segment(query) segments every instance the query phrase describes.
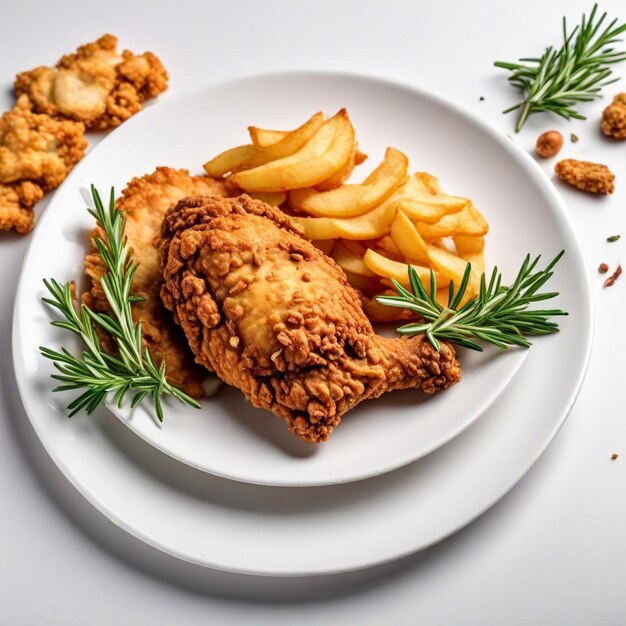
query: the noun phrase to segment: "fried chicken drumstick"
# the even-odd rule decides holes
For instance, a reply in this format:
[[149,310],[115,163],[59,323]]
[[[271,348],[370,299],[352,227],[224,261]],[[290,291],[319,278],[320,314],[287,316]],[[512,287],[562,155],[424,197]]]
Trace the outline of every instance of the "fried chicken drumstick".
[[415,388],[432,394],[460,380],[460,367],[453,348],[444,341],[439,353],[423,338],[385,338],[376,334],[363,311],[358,293],[350,286],[342,270],[333,261],[301,236],[300,231],[277,209],[247,196],[227,199],[217,196],[184,199],[168,211],[162,225],[159,249],[164,281],[161,291],[162,300],[183,330],[197,361],[218,374],[227,383],[241,389],[254,406],[265,408],[284,418],[290,430],[305,441],[322,442],[328,438],[345,413],[364,400],[377,397],[389,390]]

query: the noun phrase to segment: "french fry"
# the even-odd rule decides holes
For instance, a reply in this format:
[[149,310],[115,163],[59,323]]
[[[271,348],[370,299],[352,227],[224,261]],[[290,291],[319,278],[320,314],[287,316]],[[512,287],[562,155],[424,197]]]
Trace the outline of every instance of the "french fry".
[[[432,245],[428,245],[428,252],[432,268],[436,269],[437,277],[437,283],[440,288],[447,287],[452,281],[456,289],[458,289],[467,266],[467,262],[459,257],[455,255],[444,247],[442,248]],[[477,295],[480,281],[480,275],[478,271],[472,268],[469,282],[463,299],[461,305]]]
[[317,112],[303,124],[293,131],[288,133],[280,140],[261,149],[255,148],[254,154],[241,165],[239,169],[251,169],[268,163],[274,161],[288,157],[296,153],[306,145],[318,131],[324,122],[324,116],[322,112]]
[[366,251],[368,246],[363,242],[356,240],[341,239],[341,242],[352,254],[362,259]]
[[322,192],[331,190],[341,186],[343,182],[349,178],[355,166],[363,162],[368,157],[358,150],[355,143],[355,147],[353,153],[344,167],[339,170],[329,178],[315,186],[315,190]]
[[443,307],[447,307],[449,300],[449,289],[441,288],[443,289],[437,289],[436,294],[436,299],[439,304]]
[[430,193],[427,186],[423,182],[418,173],[408,177],[405,182],[388,196],[384,203],[391,203],[396,205],[407,214],[410,218],[425,224],[434,224],[449,214],[459,212],[470,203],[467,199],[450,196],[436,196]]
[[389,279],[384,278],[380,278],[380,284],[386,287],[391,290],[394,290],[394,286],[391,280]]
[[394,260],[403,260],[402,255],[397,247],[394,242],[390,235],[384,235],[384,236],[372,241],[371,244],[375,249],[382,251],[384,255]]
[[[364,309],[368,318],[373,322],[380,322],[378,323],[397,321],[409,318],[405,310],[393,307],[391,307],[378,303],[374,297],[365,300],[364,305]],[[397,295],[395,291],[388,290],[377,295]]]
[[291,133],[286,133],[279,142],[273,144],[266,149],[259,149],[253,144],[242,145],[225,151],[205,163],[204,168],[208,175],[216,177],[222,176],[229,172],[236,172],[242,169],[248,169],[276,159],[285,157],[301,149],[312,137],[323,122],[323,113],[317,113],[300,127]]
[[[408,268],[407,263],[398,262],[387,258],[371,249],[368,249],[363,259],[366,266],[378,276],[390,279],[394,279],[404,286],[409,286]],[[427,267],[411,264],[416,271],[420,279],[427,285],[430,281],[430,269]]]
[[355,158],[356,148],[354,148],[352,153],[344,166],[327,179],[315,185],[314,189],[320,192],[328,191],[340,187],[344,181],[348,179],[352,172],[355,166]]
[[374,293],[379,292],[380,288],[376,278],[367,277],[344,270],[344,272],[351,286],[363,293]]
[[447,215],[442,208],[431,204],[423,203],[406,198],[399,201],[398,204],[398,209],[404,213],[414,221],[429,225],[434,224]]
[[[253,145],[258,148],[263,148],[276,143],[284,138],[290,131],[266,129],[250,126],[248,129]],[[367,155],[362,152],[357,148],[354,155],[354,166],[357,166],[361,164],[367,159]]]
[[404,198],[399,201],[398,206],[402,210],[413,220],[428,224],[433,224],[440,220],[447,215],[459,212],[470,205],[470,201],[464,198],[444,195],[436,196],[417,192],[413,192],[410,197]]
[[484,237],[480,236],[479,237],[462,235],[457,235],[452,238],[458,253],[463,259],[467,255],[481,252],[484,250],[485,242]]
[[203,167],[208,175],[214,177],[220,177],[229,172],[234,171],[255,154],[255,148],[251,145],[242,145],[225,151],[205,163]]
[[344,219],[317,217],[293,217],[292,220],[299,224],[304,230],[307,237],[314,240],[332,239],[341,238],[355,240],[364,240],[373,239],[387,234],[396,211],[395,205],[383,205],[363,215],[354,218]]
[[480,252],[466,255],[463,259],[471,263],[472,269],[477,271],[480,275],[485,272],[485,267],[484,252],[482,251]]
[[331,256],[340,267],[345,271],[362,276],[369,277],[376,276],[373,272],[367,268],[363,261],[363,256],[353,254],[342,242],[338,242],[334,247]]
[[414,175],[419,182],[424,192],[429,193],[433,195],[438,195],[442,194],[438,179],[432,175],[426,172],[418,172]]
[[423,239],[428,240],[437,239],[454,235],[458,232],[460,221],[460,213],[453,213],[444,216],[438,221],[433,224],[427,224],[420,222],[414,222],[416,228]]
[[424,265],[428,265],[430,260],[429,258],[427,245],[410,219],[399,209],[391,225],[390,234],[394,244],[406,260],[412,262]]
[[232,182],[246,191],[283,191],[312,186],[326,179],[344,166],[352,153],[355,139],[353,128],[346,111],[342,110],[323,124],[304,147],[290,156],[276,160],[254,168],[237,172],[231,176]]
[[476,269],[481,274],[485,271],[484,254],[484,248],[485,242],[484,237],[473,237],[462,235],[458,235],[452,238],[457,251],[460,257],[472,264],[472,268]]
[[364,214],[380,204],[398,187],[405,181],[408,164],[408,159],[403,153],[393,148],[388,148],[383,161],[365,180],[362,184],[344,185],[330,191],[322,192],[312,189],[301,189],[290,192],[289,197],[290,204],[294,207],[313,216],[326,217],[340,217],[344,218],[353,217]]
[[458,214],[460,218],[456,233],[454,234],[477,237],[481,237],[487,234],[489,226],[485,219],[472,203],[471,203]]
[[262,201],[271,206],[278,207],[283,204],[286,200],[287,196],[286,192],[255,192],[250,194],[250,196],[257,199]]
[[253,126],[249,126],[248,129],[253,145],[258,148],[264,148],[276,143],[284,138],[290,131],[275,130],[259,128]]
[[279,159],[292,155],[303,147],[312,137],[324,122],[324,115],[319,111],[297,129],[284,135],[280,140],[263,148],[259,148],[253,144],[243,145],[225,151],[205,163],[204,168],[208,175],[216,177],[224,175],[229,172],[235,172],[242,169],[249,169]]

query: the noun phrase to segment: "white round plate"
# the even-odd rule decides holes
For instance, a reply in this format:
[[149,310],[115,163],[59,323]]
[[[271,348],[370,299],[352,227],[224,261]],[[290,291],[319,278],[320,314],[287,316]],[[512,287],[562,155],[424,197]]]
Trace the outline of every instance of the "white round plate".
[[[245,141],[250,122],[266,127],[293,128],[317,109],[332,113],[345,105],[350,112],[362,149],[370,155],[368,164],[358,168],[361,178],[374,167],[390,144],[408,154],[413,171],[426,170],[440,177],[444,190],[472,198],[491,224],[487,247],[487,261],[496,261],[510,279],[528,251],[555,254],[556,246],[539,247],[534,234],[557,204],[546,182],[505,136],[488,132],[467,115],[420,92],[379,81],[327,75],[287,74],[248,78],[206,88],[163,101],[132,120],[101,143],[80,164],[51,201],[30,248],[21,290],[30,297],[19,303],[17,313],[29,337],[37,337],[37,345],[58,346],[68,342],[67,333],[51,327],[49,313],[41,306],[42,278],[51,276],[63,281],[80,278],[87,236],[94,224],[86,209],[86,190],[94,182],[106,197],[112,184],[120,191],[132,177],[150,172],[160,164],[198,171],[209,156]],[[136,433],[162,451],[191,466],[227,478],[260,484],[290,486],[312,486],[359,480],[389,471],[423,456],[450,440],[473,422],[502,393],[526,357],[527,351],[490,349],[481,354],[462,351],[463,383],[430,399],[414,391],[397,392],[363,404],[348,414],[327,443],[313,446],[292,436],[281,420],[248,404],[238,390],[224,388],[199,411],[176,402],[168,403],[164,424],[158,425],[148,407],[115,412]],[[37,369],[51,369],[35,354]]]
[[[498,207],[506,219],[493,210],[493,247],[507,220],[516,218],[508,207],[517,206],[533,229],[524,229],[497,250],[518,245],[517,240],[526,237],[526,247],[547,253],[564,248],[567,252],[551,284],[562,293],[557,304],[571,312],[558,335],[538,339],[506,393],[469,428],[445,446],[405,468],[369,480],[335,486],[300,489],[243,484],[206,474],[173,460],[134,436],[105,410],[67,420],[63,397],[50,394],[49,366],[38,356],[37,346],[50,339],[47,312],[41,308],[38,279],[66,264],[56,263],[53,250],[46,256],[34,252],[48,229],[55,229],[54,214],[47,213],[36,231],[18,289],[13,326],[13,353],[18,386],[31,422],[53,460],[79,491],[114,523],[154,547],[192,563],[229,571],[278,576],[312,575],[348,571],[389,561],[433,544],[466,525],[501,498],[532,465],[554,437],[575,401],[589,358],[592,328],[590,287],[579,245],[558,196],[528,156],[482,122],[446,103],[414,89],[371,78],[301,73],[240,80],[233,85],[251,85],[263,95],[266,82],[278,102],[289,86],[301,90],[303,99],[313,103],[318,93],[332,92],[346,99],[350,95],[378,101],[386,94],[381,117],[394,119],[412,102],[417,117],[421,106],[437,112],[433,124],[442,116],[448,121],[449,138],[463,137],[463,141],[450,147],[451,162],[459,165],[454,153],[465,152],[468,162],[496,155],[496,170],[482,173],[491,181],[507,180]],[[71,208],[71,217],[65,215],[56,248],[74,245],[76,222],[84,209]],[[130,132],[142,117],[155,113],[149,110],[128,125]],[[62,192],[76,186],[77,179],[68,182]],[[95,183],[106,184],[103,173]],[[174,100],[160,106],[175,106]]]

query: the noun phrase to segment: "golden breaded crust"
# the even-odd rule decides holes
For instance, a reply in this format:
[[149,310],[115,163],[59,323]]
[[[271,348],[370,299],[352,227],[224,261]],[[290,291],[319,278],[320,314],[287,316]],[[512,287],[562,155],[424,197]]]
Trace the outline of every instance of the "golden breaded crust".
[[602,115],[601,127],[604,134],[617,139],[626,139],[626,93],[620,93],[614,97],[612,103],[605,108]]
[[18,183],[6,184],[0,184],[0,230],[14,230],[19,233],[24,234],[31,231],[34,225],[34,214],[33,207],[43,196],[43,190],[37,185],[29,181],[23,181]]
[[117,38],[107,33],[96,41],[80,46],[75,53],[64,55],[54,67],[41,66],[17,75],[15,82],[15,94],[27,96],[37,112],[66,117],[83,122],[87,128],[103,130],[117,126],[140,110],[144,101],[166,91],[168,82],[168,74],[158,57],[150,52],[137,55],[128,50],[117,52]]
[[[192,176],[185,170],[178,170],[160,166],[151,174],[132,179],[122,193],[116,204],[119,209],[125,212],[127,220],[125,233],[132,248],[132,256],[138,267],[132,284],[132,293],[145,299],[133,305],[134,320],[142,322],[144,341],[156,363],[165,362],[168,380],[194,397],[203,396],[202,382],[207,372],[195,363],[193,355],[189,350],[180,329],[175,326],[168,311],[162,305],[159,294],[162,280],[157,253],[154,243],[159,233],[163,217],[169,207],[188,195],[225,193],[224,183],[204,176]],[[88,290],[83,294],[83,302],[96,311],[108,311],[108,304],[99,282],[105,270],[105,264],[93,244],[85,259],[85,271],[89,280]],[[102,337],[105,348],[112,352],[114,346],[109,337]]]
[[23,180],[29,180],[35,182],[45,190],[56,188],[66,177],[73,167],[84,154],[87,144],[84,135],[83,123],[54,119],[47,115],[33,113],[27,98],[21,96],[12,110],[4,113],[0,121],[0,183],[11,183]]
[[557,163],[555,167],[555,172],[561,180],[583,191],[590,193],[606,195],[613,194],[615,187],[615,176],[606,165],[597,163],[572,159],[565,159]]
[[237,198],[212,197],[186,198],[168,212],[163,222],[159,249],[164,280],[161,295],[165,306],[174,313],[198,362],[214,372],[227,383],[240,389],[253,405],[270,410],[285,420],[292,433],[311,443],[326,441],[345,413],[363,401],[394,389],[415,388],[432,394],[460,380],[460,367],[451,344],[443,342],[439,353],[423,337],[390,339],[376,335],[363,311],[359,294],[350,286],[340,266],[301,236],[301,231],[280,210],[245,195]]

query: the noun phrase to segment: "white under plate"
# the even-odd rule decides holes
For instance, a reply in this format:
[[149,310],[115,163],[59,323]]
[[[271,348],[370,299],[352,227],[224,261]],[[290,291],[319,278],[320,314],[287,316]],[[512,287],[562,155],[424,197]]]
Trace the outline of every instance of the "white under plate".
[[[171,98],[145,111],[106,139],[80,163],[63,187],[55,194],[34,237],[26,265],[39,268],[23,278],[21,287],[31,298],[18,313],[27,333],[43,345],[54,347],[68,343],[67,333],[49,326],[50,315],[39,302],[45,276],[65,281],[80,278],[86,242],[94,222],[86,210],[85,190],[94,182],[106,197],[112,184],[120,191],[132,177],[153,171],[157,165],[185,167],[196,173],[208,157],[229,146],[245,143],[248,124],[283,128],[294,127],[318,109],[330,114],[345,106],[350,112],[362,150],[370,155],[368,162],[356,170],[363,178],[383,156],[386,147],[392,145],[408,153],[413,171],[426,170],[440,177],[443,188],[453,194],[471,197],[492,225],[487,240],[487,262],[497,262],[510,280],[527,252],[556,254],[559,244],[540,245],[536,235],[558,204],[545,178],[509,139],[486,129],[472,117],[423,93],[381,81],[303,74],[240,79]],[[406,464],[440,447],[472,423],[504,390],[526,357],[526,350],[489,350],[482,354],[462,351],[463,382],[451,389],[430,399],[415,391],[396,392],[363,404],[348,414],[327,443],[315,446],[301,441],[289,433],[281,419],[251,406],[237,390],[224,388],[214,398],[204,401],[201,412],[176,402],[167,403],[164,425],[157,425],[149,409],[115,411],[134,432],[159,449],[189,465],[223,477],[266,485],[307,486],[347,482],[374,476]],[[52,367],[33,352],[33,366],[48,372]],[[56,398],[60,402],[71,398],[67,395]]]
[[[382,120],[400,116],[403,102],[413,102],[418,117],[420,105],[449,114],[451,139],[466,128],[476,129],[460,144],[451,149],[448,167],[439,159],[424,166],[447,175],[462,170],[461,152],[469,163],[495,153],[500,158],[496,171],[483,173],[492,183],[505,179],[497,210],[490,211],[493,257],[525,238],[525,246],[548,254],[564,247],[567,252],[551,285],[562,293],[558,304],[572,313],[562,321],[562,333],[537,340],[507,392],[473,425],[447,445],[415,463],[389,474],[358,483],[302,489],[241,484],[203,473],[163,455],[137,437],[104,409],[92,416],[67,419],[62,396],[50,394],[49,366],[39,357],[37,346],[49,341],[48,315],[39,302],[38,279],[67,266],[52,249],[47,256],[35,252],[48,229],[54,230],[60,216],[47,212],[36,231],[18,288],[13,329],[14,364],[20,392],[32,424],[53,460],[79,491],[114,523],[156,548],[189,562],[229,571],[286,576],[348,571],[385,562],[431,545],[463,527],[497,501],[520,479],[552,440],[572,406],[583,379],[591,346],[592,316],[589,284],[578,242],[556,193],[527,155],[513,147],[506,149],[500,135],[448,104],[410,88],[371,78],[302,73],[244,79],[199,91],[195,97],[205,107],[205,93],[218,93],[225,89],[248,89],[258,94],[257,103],[269,88],[277,101],[296,91],[315,108],[317,93],[334,93],[340,101],[379,99],[386,93]],[[83,208],[69,204],[55,247],[72,245]],[[516,218],[508,207],[517,205],[533,228],[524,228],[511,241],[496,243],[508,220]],[[78,174],[59,192],[68,196],[83,183]],[[142,118],[156,113],[156,108],[141,114],[122,129],[132,133]],[[479,187],[467,189],[483,208]],[[443,176],[444,188],[458,188]],[[119,153],[118,158],[134,159],[138,155]],[[510,168],[518,169],[518,178],[508,177]],[[95,183],[108,184],[103,172]],[[178,106],[174,98],[160,107]],[[267,125],[278,125],[278,119],[267,119]],[[394,416],[380,414],[386,421]]]

